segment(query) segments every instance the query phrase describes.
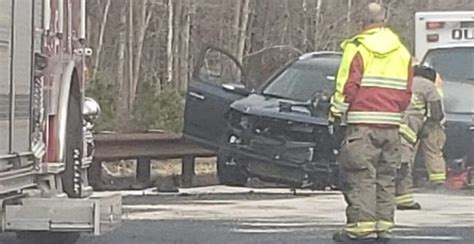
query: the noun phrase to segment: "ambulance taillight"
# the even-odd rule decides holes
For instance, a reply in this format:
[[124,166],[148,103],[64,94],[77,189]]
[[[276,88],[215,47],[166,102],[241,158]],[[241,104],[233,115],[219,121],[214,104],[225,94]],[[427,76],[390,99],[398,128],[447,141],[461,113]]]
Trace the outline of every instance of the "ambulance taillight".
[[426,23],[426,29],[429,30],[433,30],[440,29],[444,28],[445,22],[435,21],[429,21],[427,22]]

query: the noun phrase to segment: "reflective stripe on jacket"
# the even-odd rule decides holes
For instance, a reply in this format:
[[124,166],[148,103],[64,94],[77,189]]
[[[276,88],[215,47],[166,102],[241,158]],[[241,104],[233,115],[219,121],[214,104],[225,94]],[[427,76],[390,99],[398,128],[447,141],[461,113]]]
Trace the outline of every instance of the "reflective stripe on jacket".
[[441,77],[439,73],[436,74],[435,85],[439,94],[442,98],[444,97],[443,86],[443,79],[442,81]]
[[[416,91],[416,87],[414,85],[413,93],[409,107],[406,110],[403,116],[402,122],[400,125],[399,133],[403,138],[412,144],[416,143],[418,139],[418,134],[420,129],[422,125],[426,119],[427,109],[426,103],[422,98],[418,98],[416,93],[424,91]],[[417,82],[416,77],[413,83]]]
[[380,124],[399,125],[401,121],[401,113],[379,112],[375,112],[353,111],[349,111],[348,114],[347,118],[347,122],[350,124]]
[[344,51],[336,82],[336,91],[331,101],[331,113],[347,114],[347,123],[352,124],[399,126],[402,114],[410,102],[412,77],[413,73],[411,65],[411,55],[401,43],[396,35],[386,27],[376,27],[368,30],[350,39],[343,42],[342,47]]
[[411,128],[406,124],[402,123],[401,122],[399,132],[404,139],[405,139],[412,144],[416,143],[418,138],[417,133]]

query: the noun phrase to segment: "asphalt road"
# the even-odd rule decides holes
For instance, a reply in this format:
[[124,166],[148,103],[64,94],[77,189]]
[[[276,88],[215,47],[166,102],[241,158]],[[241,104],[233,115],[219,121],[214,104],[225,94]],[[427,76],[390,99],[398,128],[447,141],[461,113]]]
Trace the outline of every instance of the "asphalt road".
[[[210,244],[259,243],[264,244],[286,243],[290,244],[321,243],[332,243],[331,238],[332,233],[336,226],[324,225],[319,225],[316,223],[301,223],[283,219],[279,221],[269,220],[264,222],[260,221],[253,222],[241,221],[200,221],[184,220],[162,221],[132,221],[125,223],[121,230],[96,239],[90,238],[84,238],[78,243],[85,244],[113,244],[128,244],[132,243],[151,244],[159,243],[160,244],[199,244],[203,243]],[[462,228],[462,227],[446,229],[442,227],[436,228],[419,228],[396,232],[394,240],[389,243],[463,243],[470,244],[474,243],[474,237],[472,233],[472,228]]]
[[[300,192],[295,196],[285,189],[269,189],[251,190],[243,188],[231,188],[218,186],[185,190],[184,194],[157,194],[149,191],[143,192],[124,192],[124,221],[121,227],[100,237],[82,236],[77,244],[177,244],[270,243],[333,243],[331,239],[332,233],[344,223],[344,203],[341,195],[336,192]],[[420,211],[397,212],[397,226],[392,243],[474,243],[474,196],[470,194],[449,194],[429,193],[415,195],[424,208]],[[12,235],[0,235],[0,243],[16,244]]]

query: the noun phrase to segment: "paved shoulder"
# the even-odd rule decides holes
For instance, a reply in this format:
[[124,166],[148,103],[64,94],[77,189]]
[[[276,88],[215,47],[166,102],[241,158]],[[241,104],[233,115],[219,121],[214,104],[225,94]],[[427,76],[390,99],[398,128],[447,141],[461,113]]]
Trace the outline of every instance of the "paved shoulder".
[[[122,227],[101,237],[83,236],[78,244],[130,244],[134,243],[147,244],[182,244],[261,243],[332,243],[331,238],[332,233],[344,224],[344,211],[345,205],[342,195],[338,192],[320,192],[298,191],[296,195],[287,189],[261,189],[235,188],[219,186],[182,190],[180,194],[158,194],[150,190],[142,191],[121,192],[124,196],[124,222]],[[465,195],[416,194],[416,198],[424,207],[419,211],[397,211],[396,216],[397,227],[393,243],[474,243],[474,197]],[[0,235],[0,243],[14,244],[15,242],[10,235]]]

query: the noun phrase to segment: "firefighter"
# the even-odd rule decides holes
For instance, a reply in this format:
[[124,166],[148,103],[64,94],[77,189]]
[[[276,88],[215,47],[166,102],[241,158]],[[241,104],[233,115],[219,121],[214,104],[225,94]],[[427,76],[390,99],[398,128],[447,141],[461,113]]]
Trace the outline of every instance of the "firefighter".
[[400,167],[397,171],[396,186],[396,205],[398,210],[416,210],[421,209],[421,205],[415,201],[412,192],[413,181],[412,174],[412,170],[414,165],[414,161],[418,146],[419,139],[418,136],[422,130],[425,124],[440,124],[443,117],[441,98],[433,82],[436,76],[436,72],[428,67],[415,66],[415,75],[412,86],[412,95],[410,104],[403,114],[402,122],[399,130],[401,137],[401,163]]
[[379,3],[371,3],[363,10],[361,22],[363,30],[354,37],[344,41],[341,46],[344,51],[337,77],[336,86],[336,91],[331,100],[331,107],[329,117],[329,126],[344,118],[347,125],[345,138],[342,143],[338,160],[342,179],[341,189],[348,205],[346,211],[347,224],[333,235],[333,239],[338,242],[353,241],[372,241],[378,239],[386,239],[394,226],[395,196],[395,183],[396,170],[400,162],[400,137],[398,132],[403,112],[410,103],[413,72],[410,53],[403,45],[396,34],[389,29],[385,27],[385,10]]
[[[444,186],[446,178],[446,163],[443,154],[443,150],[446,140],[446,136],[443,124],[444,124],[444,120],[440,123],[431,121],[426,123],[422,132],[422,137],[420,142],[420,146],[421,154],[426,167],[428,172],[429,183],[429,187],[438,188]],[[443,98],[442,84],[442,80],[439,74],[436,74],[434,81],[434,83],[441,98]]]

